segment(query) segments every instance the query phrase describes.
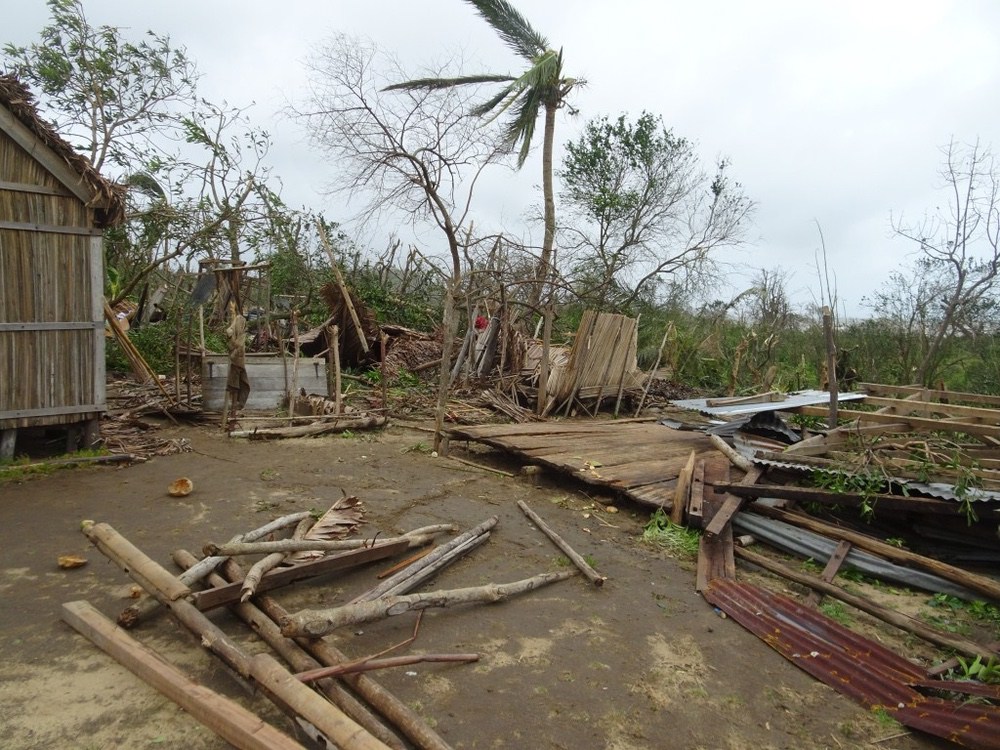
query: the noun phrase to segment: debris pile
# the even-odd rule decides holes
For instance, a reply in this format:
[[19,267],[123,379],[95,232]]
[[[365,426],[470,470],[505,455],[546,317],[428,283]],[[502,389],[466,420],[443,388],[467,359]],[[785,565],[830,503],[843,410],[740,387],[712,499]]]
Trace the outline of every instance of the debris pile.
[[[449,524],[428,525],[398,536],[356,535],[365,520],[364,504],[356,497],[343,497],[316,521],[309,512],[291,513],[224,543],[206,543],[201,561],[182,549],[172,555],[184,572],[174,576],[105,523],[84,522],[82,530],[91,542],[140,586],[140,598],[118,615],[118,627],[85,601],[65,603],[62,619],[236,747],[245,748],[300,748],[299,740],[264,722],[260,716],[195,683],[174,666],[125,632],[164,607],[237,675],[275,703],[307,737],[325,746],[359,749],[418,747],[430,750],[447,750],[448,745],[426,720],[375,681],[372,671],[425,662],[472,663],[480,658],[476,653],[416,653],[388,656],[418,640],[424,608],[501,601],[574,576],[576,569],[547,572],[509,583],[491,583],[458,589],[418,592],[418,587],[444,568],[490,540],[499,520],[495,515],[438,547],[431,546],[439,535],[457,530]],[[333,608],[290,611],[267,593],[338,571],[347,571],[402,555],[407,556],[381,577],[384,581]],[[381,652],[353,659],[337,649],[326,636],[337,629],[415,612],[413,636]],[[248,654],[238,638],[223,631],[205,612],[226,606],[275,652]],[[597,586],[605,580],[522,502],[521,508]],[[246,571],[234,558],[254,554],[259,560]]]

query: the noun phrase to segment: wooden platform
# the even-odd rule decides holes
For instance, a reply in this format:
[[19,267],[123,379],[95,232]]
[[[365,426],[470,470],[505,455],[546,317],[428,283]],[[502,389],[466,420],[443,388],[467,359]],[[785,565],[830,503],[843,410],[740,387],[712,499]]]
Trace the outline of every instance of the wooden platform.
[[551,422],[499,425],[460,426],[450,429],[453,439],[466,439],[492,446],[588,483],[619,492],[644,505],[670,508],[678,474],[686,463],[693,449],[701,459],[719,455],[702,433],[680,431],[651,422],[609,421]]

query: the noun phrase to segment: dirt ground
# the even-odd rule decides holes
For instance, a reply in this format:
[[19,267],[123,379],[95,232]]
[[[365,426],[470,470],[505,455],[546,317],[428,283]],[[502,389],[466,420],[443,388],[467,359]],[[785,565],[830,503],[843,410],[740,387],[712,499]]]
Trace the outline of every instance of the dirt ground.
[[[472,665],[419,665],[381,672],[377,679],[422,715],[455,748],[534,748],[640,750],[655,748],[930,748],[951,746],[887,722],[804,674],[731,620],[721,619],[694,591],[694,563],[676,560],[639,539],[649,510],[621,502],[616,513],[599,510],[615,499],[588,495],[558,476],[505,478],[427,453],[428,433],[398,426],[373,435],[248,443],[229,439],[204,427],[169,428],[163,434],[188,438],[195,451],[129,467],[62,470],[48,476],[0,484],[0,594],[0,746],[14,750],[33,748],[176,748],[210,750],[229,746],[59,620],[62,602],[85,599],[113,619],[127,604],[132,581],[91,546],[79,530],[82,519],[107,522],[159,563],[171,568],[169,552],[181,546],[194,552],[291,511],[326,508],[344,492],[362,497],[369,516],[365,534],[399,532],[432,523],[455,522],[464,530],[496,513],[501,519],[489,542],[438,576],[425,590],[512,581],[566,566],[560,554],[515,506],[522,498],[609,578],[601,589],[579,576],[503,603],[427,611],[413,651],[478,652],[482,660]],[[189,632],[163,614],[139,626],[132,634],[197,679],[259,712],[291,734],[291,723],[260,697],[248,696]],[[287,608],[333,606],[370,587],[386,563],[275,593]],[[374,653],[410,635],[414,617],[405,615],[330,636],[351,657]],[[214,612],[212,618],[253,652],[262,650],[247,627],[224,612]],[[179,500],[165,494],[170,481],[182,475],[193,479],[195,492]],[[84,555],[90,563],[76,570],[59,570],[55,559],[66,554]],[[514,471],[519,465],[499,454],[484,453],[479,460]]]

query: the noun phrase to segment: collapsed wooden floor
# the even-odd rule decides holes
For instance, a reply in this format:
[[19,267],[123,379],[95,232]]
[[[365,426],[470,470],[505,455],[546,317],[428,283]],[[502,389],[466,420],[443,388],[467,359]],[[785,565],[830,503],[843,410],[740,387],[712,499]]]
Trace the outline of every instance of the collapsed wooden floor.
[[452,438],[475,441],[501,449],[530,461],[570,475],[584,482],[617,491],[642,504],[670,508],[679,476],[694,450],[699,460],[719,455],[707,437],[703,433],[679,431],[653,422],[604,421],[600,422],[556,422],[452,427]]

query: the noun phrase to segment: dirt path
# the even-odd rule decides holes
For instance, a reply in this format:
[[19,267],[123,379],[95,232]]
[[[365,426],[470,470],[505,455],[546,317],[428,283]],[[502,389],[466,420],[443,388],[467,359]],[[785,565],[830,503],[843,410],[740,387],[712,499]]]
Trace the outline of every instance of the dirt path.
[[[294,510],[325,509],[344,491],[364,499],[372,528],[389,534],[432,523],[457,522],[463,530],[496,513],[501,520],[490,541],[432,582],[430,588],[449,588],[522,578],[565,565],[559,554],[517,509],[516,500],[525,500],[610,579],[601,590],[577,577],[503,604],[427,612],[414,651],[479,651],[482,661],[468,666],[424,665],[380,673],[379,680],[420,713],[456,748],[607,748],[617,750],[664,748],[851,748],[899,734],[877,748],[945,748],[946,743],[906,734],[802,673],[732,621],[720,619],[693,590],[694,569],[639,541],[646,511],[624,505],[616,515],[593,508],[610,500],[587,496],[556,479],[505,478],[426,454],[427,434],[397,427],[375,436],[336,437],[265,444],[230,441],[206,429],[182,428],[196,452],[161,458],[129,468],[76,469],[20,483],[0,484],[0,595],[0,745],[16,750],[27,748],[174,748],[211,750],[228,746],[59,621],[59,605],[68,600],[87,599],[113,619],[129,602],[130,579],[93,549],[79,530],[82,519],[108,522],[164,566],[177,546],[194,551]],[[263,713],[287,732],[292,728],[262,700],[246,696],[216,660],[183,628],[161,615],[133,633],[197,679]],[[377,568],[278,594],[287,607],[330,606],[370,587]],[[336,645],[353,657],[375,652],[410,635],[413,617],[405,616],[336,634]],[[220,612],[214,619],[254,651],[262,648],[242,625]],[[192,477],[196,491],[185,499],[169,498],[164,489],[178,476]],[[90,564],[75,570],[58,570],[55,559],[62,554],[83,554]]]

